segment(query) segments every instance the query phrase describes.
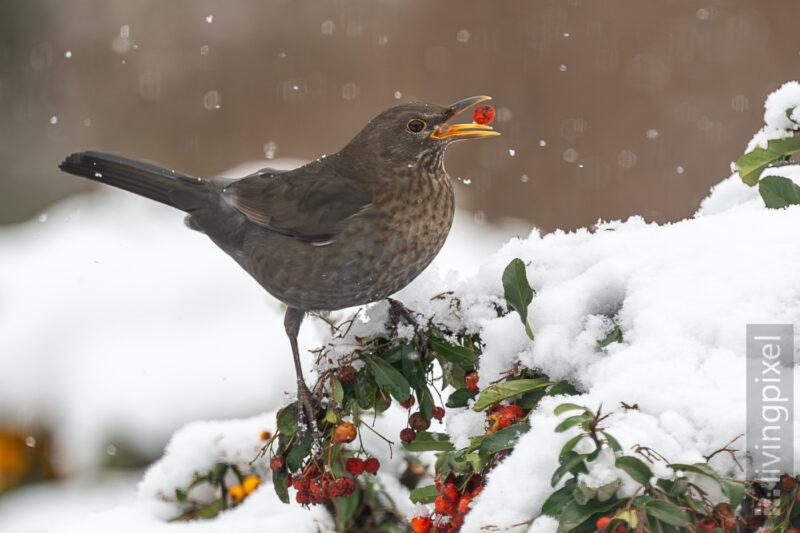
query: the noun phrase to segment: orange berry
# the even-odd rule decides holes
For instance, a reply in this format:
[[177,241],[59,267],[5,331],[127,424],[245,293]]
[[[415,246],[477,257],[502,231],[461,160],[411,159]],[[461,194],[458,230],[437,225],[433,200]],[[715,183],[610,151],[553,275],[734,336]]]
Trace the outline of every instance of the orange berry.
[[474,371],[471,371],[464,375],[464,380],[469,390],[474,391],[478,390],[478,384],[479,378],[478,373]]
[[354,425],[348,422],[343,422],[335,428],[333,437],[335,442],[340,443],[347,443],[352,441],[356,438],[357,434],[356,429]]
[[430,518],[426,516],[419,516],[411,519],[411,525],[415,533],[429,533],[432,528],[432,522]]
[[611,519],[607,516],[603,516],[597,520],[596,525],[598,529],[603,529],[610,523]]
[[242,486],[238,485],[229,488],[228,493],[234,503],[238,503],[242,501],[245,496],[245,492]]
[[245,495],[252,493],[261,483],[261,479],[257,476],[253,475],[246,477],[242,483],[242,487]]

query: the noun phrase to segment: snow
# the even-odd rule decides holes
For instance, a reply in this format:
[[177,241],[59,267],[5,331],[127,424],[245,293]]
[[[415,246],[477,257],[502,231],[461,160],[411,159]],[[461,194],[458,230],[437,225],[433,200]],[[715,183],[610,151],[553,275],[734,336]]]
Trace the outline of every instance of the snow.
[[[0,416],[24,423],[35,419],[54,429],[62,466],[92,467],[112,434],[154,453],[177,427],[192,420],[226,417],[230,420],[191,422],[174,434],[163,455],[145,474],[134,501],[63,524],[52,531],[138,531],[150,533],[178,527],[199,531],[274,529],[286,525],[301,531],[331,528],[330,520],[319,507],[308,510],[280,503],[266,483],[240,506],[211,521],[168,525],[162,518],[176,516],[177,504],[163,500],[197,471],[223,460],[247,463],[257,449],[260,430],[273,428],[275,411],[294,384],[278,305],[200,236],[181,229],[179,214],[120,193],[74,199],[50,211],[46,223],[34,222],[0,233],[0,293],[0,364],[14,373],[0,376]],[[440,259],[397,296],[406,306],[449,327],[480,333],[485,345],[478,384],[483,388],[518,361],[543,371],[554,379],[569,379],[582,393],[568,400],[610,414],[603,425],[628,451],[636,444],[648,446],[674,462],[694,463],[744,432],[745,325],[751,323],[800,323],[800,249],[795,245],[800,208],[766,209],[755,188],[746,187],[735,173],[713,188],[694,217],[671,224],[646,223],[641,217],[598,223],[593,228],[513,238],[497,250],[499,235],[461,215]],[[484,491],[477,497],[461,531],[478,532],[489,526],[512,532],[553,532],[557,525],[552,518],[536,516],[551,491],[550,480],[561,446],[578,431],[553,432],[560,419],[552,411],[565,397],[545,397],[530,420],[531,430],[521,437],[514,452],[489,473]],[[353,348],[354,337],[382,331],[388,305],[381,301],[364,309],[345,338],[331,338],[326,325],[310,319],[300,333],[308,369],[307,349],[324,344],[332,360]],[[502,301],[501,274],[511,258],[522,258],[535,293],[528,315],[536,340],[529,341],[516,313],[497,318],[493,305]],[[424,511],[411,505],[396,477],[403,469],[402,453],[392,452],[381,439],[365,431],[365,446],[381,460],[380,482],[408,517]],[[782,111],[800,103],[800,85],[792,81],[767,98],[764,128],[752,140],[751,147],[795,127]],[[459,447],[484,430],[482,415],[466,409],[449,409],[444,420],[452,441]],[[583,479],[598,485],[622,476],[620,495],[630,495],[636,484],[617,470],[609,453],[600,455]],[[393,435],[404,423],[404,412],[391,409],[376,421],[379,432]],[[710,464],[727,476],[742,477],[730,455],[717,453]],[[616,324],[624,340],[599,349],[597,342]],[[798,169],[788,166],[770,171],[800,182]],[[657,476],[671,475],[664,466],[652,465]],[[621,410],[620,402],[640,405],[638,410]],[[800,361],[795,354],[794,379],[800,378]],[[40,516],[38,526],[20,531],[46,531]],[[335,313],[342,320],[353,311]]]

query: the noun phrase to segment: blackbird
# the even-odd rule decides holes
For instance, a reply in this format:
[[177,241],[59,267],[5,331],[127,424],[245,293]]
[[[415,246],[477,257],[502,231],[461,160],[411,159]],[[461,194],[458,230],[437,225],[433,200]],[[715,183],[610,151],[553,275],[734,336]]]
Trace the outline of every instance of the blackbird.
[[58,167],[63,171],[121,188],[182,210],[188,227],[204,233],[253,277],[267,291],[287,305],[284,324],[291,345],[297,377],[299,416],[316,429],[311,393],[304,382],[296,338],[302,321],[308,311],[341,309],[383,299],[409,284],[434,258],[447,238],[454,214],[454,192],[443,165],[444,150],[454,141],[499,135],[489,125],[448,123],[470,106],[489,100],[488,96],[473,96],[459,101],[447,107],[428,103],[406,103],[391,108],[376,116],[340,151],[288,172],[265,168],[240,179],[216,178],[205,180],[155,165],[115,155],[91,151],[70,154]]

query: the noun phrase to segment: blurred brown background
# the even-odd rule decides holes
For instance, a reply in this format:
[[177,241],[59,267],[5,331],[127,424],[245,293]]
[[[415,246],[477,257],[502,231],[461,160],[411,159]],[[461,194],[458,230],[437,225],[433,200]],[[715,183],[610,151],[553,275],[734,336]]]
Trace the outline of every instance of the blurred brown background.
[[798,77],[800,42],[796,29],[800,5],[797,0],[748,1],[740,0],[554,0],[487,2],[460,0],[421,1],[403,0],[270,1],[150,0],[0,0],[0,224],[25,220],[63,196],[90,188],[89,182],[58,173],[57,164],[68,152],[92,148],[153,160],[207,178],[242,162],[276,157],[311,158],[336,151],[374,115],[397,102],[417,99],[446,104],[477,93],[493,95],[501,138],[451,149],[446,162],[450,175],[463,180],[456,191],[461,205],[475,210],[477,218],[522,217],[544,229],[570,228],[638,213],[653,221],[675,220],[692,214],[710,186],[729,174],[729,162],[738,158],[751,134],[761,126],[763,99],[784,81]]

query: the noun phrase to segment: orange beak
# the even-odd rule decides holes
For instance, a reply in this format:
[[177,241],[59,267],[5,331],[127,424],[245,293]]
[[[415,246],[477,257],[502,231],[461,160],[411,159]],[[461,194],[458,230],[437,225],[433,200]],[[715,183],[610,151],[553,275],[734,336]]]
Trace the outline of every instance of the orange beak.
[[458,101],[448,107],[448,115],[444,123],[435,128],[429,137],[437,139],[445,139],[449,138],[460,139],[466,139],[496,136],[501,134],[489,126],[472,123],[468,124],[456,124],[448,125],[447,123],[470,107],[477,104],[490,100],[490,96],[475,96]]

